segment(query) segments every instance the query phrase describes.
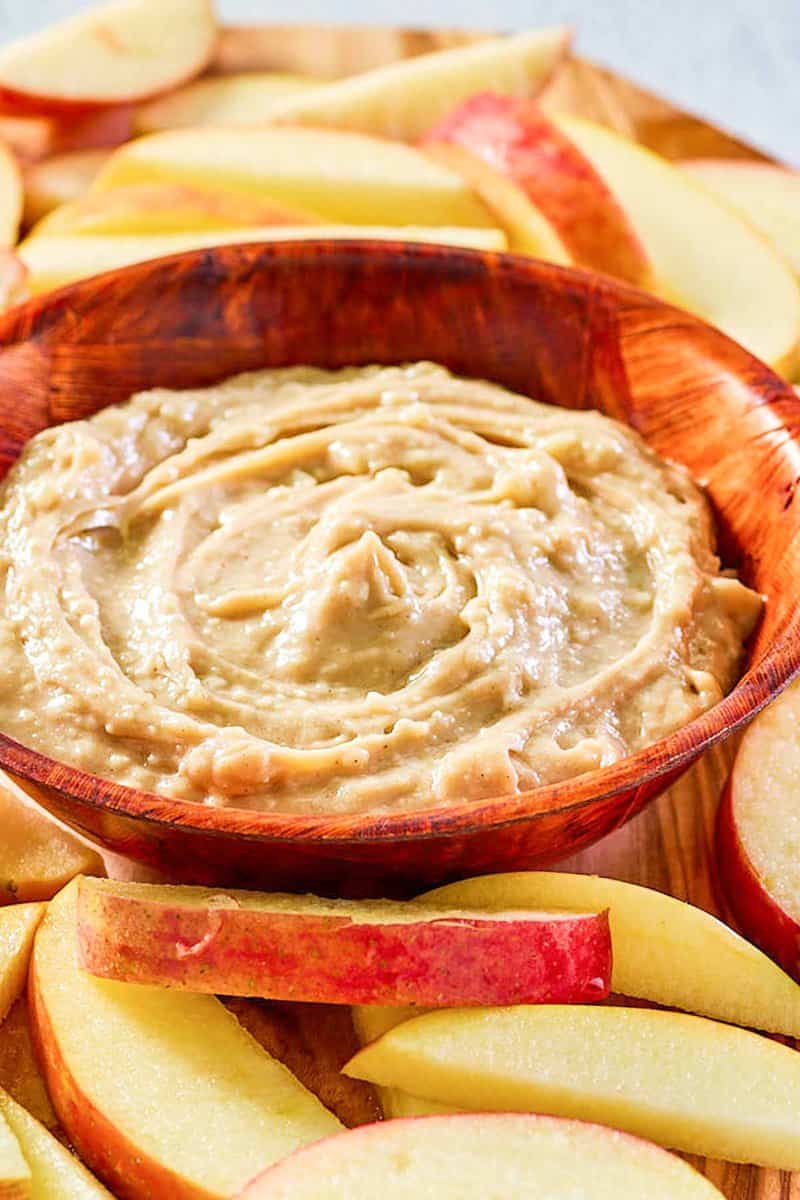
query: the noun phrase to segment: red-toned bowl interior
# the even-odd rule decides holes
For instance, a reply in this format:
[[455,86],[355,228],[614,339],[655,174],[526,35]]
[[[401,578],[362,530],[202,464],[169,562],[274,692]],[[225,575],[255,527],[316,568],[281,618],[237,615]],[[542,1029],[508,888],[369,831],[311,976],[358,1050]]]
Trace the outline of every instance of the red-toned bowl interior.
[[724,701],[674,735],[610,767],[572,781],[482,803],[387,817],[299,817],[211,808],[140,793],[59,764],[0,735],[0,764],[58,815],[107,845],[183,878],[219,883],[254,883],[355,893],[404,890],[460,874],[555,861],[603,835],[640,809],[710,744],[732,732],[781,689],[800,666],[800,616],[795,594],[800,577],[799,402],[789,387],[744,350],[698,320],[608,279],[512,256],[387,243],[324,242],[226,247],[181,255],[93,278],[13,310],[0,320],[0,473],[4,474],[30,436],[51,424],[88,415],[145,387],[197,387],[258,366],[306,363],[329,366],[433,359],[463,374],[487,378],[543,401],[574,408],[595,407],[634,426],[657,451],[684,464],[705,484],[716,511],[723,556],[768,599],[744,678]]

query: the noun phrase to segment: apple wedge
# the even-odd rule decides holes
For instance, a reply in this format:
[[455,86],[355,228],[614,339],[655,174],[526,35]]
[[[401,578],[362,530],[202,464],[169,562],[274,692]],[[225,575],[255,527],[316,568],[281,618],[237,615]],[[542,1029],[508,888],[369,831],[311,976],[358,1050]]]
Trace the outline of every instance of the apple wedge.
[[23,1155],[18,1141],[4,1116],[0,1113],[0,1200],[33,1200],[31,1171]]
[[0,828],[4,832],[0,844],[0,905],[51,899],[70,879],[79,874],[106,874],[102,860],[97,853],[51,820],[30,802],[10,780],[0,772]]
[[276,72],[257,72],[200,79],[141,106],[136,113],[134,123],[138,135],[185,127],[209,125],[256,125],[268,121],[277,101],[319,85],[317,81],[308,76]]
[[550,910],[599,911],[608,909],[613,949],[612,992],[755,1029],[800,1038],[800,987],[765,955],[711,914],[662,892],[618,880],[563,872],[520,872],[469,879],[439,888],[420,898],[424,904],[463,906],[480,910],[532,908]]
[[175,86],[199,73],[209,61],[215,47],[216,27],[210,0],[116,0],[49,26],[42,31],[0,47],[0,104],[7,110],[59,111],[140,101]]
[[639,1008],[545,1005],[486,1009],[439,1010],[400,1024],[360,1051],[345,1068],[346,1073],[382,1086],[394,1087],[450,1105],[473,1110],[533,1111],[607,1124],[682,1151],[789,1170],[800,1168],[800,1055],[794,1050],[749,1031],[685,1014]]
[[110,150],[102,149],[91,149],[56,155],[31,165],[25,169],[23,177],[25,198],[23,219],[26,226],[31,226],[57,207],[72,202],[84,194],[109,157]]
[[132,106],[115,106],[68,117],[37,114],[16,116],[0,113],[0,138],[14,153],[22,164],[26,166],[49,157],[85,150],[116,147],[132,136]]
[[23,184],[21,170],[15,156],[5,145],[0,142],[0,246],[7,247],[13,246],[17,239],[23,206]]
[[246,1188],[238,1200],[371,1200],[379,1194],[383,1200],[420,1200],[421,1196],[444,1200],[462,1200],[470,1196],[508,1200],[529,1200],[533,1197],[588,1197],[597,1200],[646,1197],[651,1200],[718,1200],[721,1195],[712,1184],[682,1160],[646,1142],[600,1126],[543,1116],[511,1114],[465,1115],[369,1125],[323,1141],[299,1151],[268,1170]]
[[59,1122],[51,1103],[46,1086],[34,1053],[26,997],[21,995],[0,1025],[0,1087],[50,1131],[59,1129]]
[[[5,247],[0,247],[0,310],[5,308],[26,298],[27,290],[27,269],[18,255],[15,251]],[[0,851],[0,860],[3,852]]]
[[258,227],[162,235],[30,237],[19,246],[19,255],[28,272],[27,287],[30,294],[38,294],[85,277],[137,263],[194,249],[227,244],[316,239],[372,239],[402,242],[423,242],[500,251],[506,248],[505,235],[499,230],[486,228],[394,226],[299,225]]
[[719,328],[777,370],[790,375],[796,361],[800,339],[800,286],[789,265],[750,224],[675,166],[640,145],[602,126],[574,117],[553,114],[552,119],[605,180],[625,210],[650,259],[658,292]]
[[[452,147],[474,156],[491,176],[501,175],[553,227],[576,265],[603,272],[644,287],[651,283],[651,269],[644,247],[618,200],[591,163],[531,99],[486,92],[472,96],[438,122],[423,139],[422,146],[439,160],[456,169],[457,161],[446,152]],[[470,181],[504,226],[503,193],[495,189],[493,207],[491,189],[481,190],[478,171],[469,172]],[[512,208],[510,227],[516,225]]]
[[73,883],[52,902],[37,935],[31,968],[30,993],[34,1037],[56,1112],[83,1160],[114,1190],[133,1200],[169,1195],[185,1200],[228,1200],[258,1172],[300,1146],[343,1128],[335,1117],[280,1064],[263,1051],[215,997],[96,980],[79,968],[77,944],[77,888]]
[[0,1089],[0,1116],[7,1122],[20,1147],[31,1174],[31,1200],[113,1200],[112,1196],[61,1143],[28,1112]]
[[264,197],[214,189],[206,189],[171,182],[154,182],[137,184],[83,196],[51,212],[32,231],[32,236],[71,235],[114,235],[176,233],[188,233],[192,231],[277,225],[321,224],[318,215],[296,208],[292,208]]
[[492,226],[494,222],[484,205],[458,175],[431,161],[416,148],[357,133],[289,127],[285,128],[237,129],[204,128],[166,132],[138,139],[115,152],[92,186],[95,191],[144,182],[165,181],[235,190],[318,213],[323,220],[351,224]]
[[334,1004],[482,1005],[594,1000],[607,996],[611,967],[611,950],[606,913],[481,912],[388,901],[331,901],[315,897],[91,880],[80,880],[78,896],[78,929],[81,965],[95,975],[127,982],[155,984],[195,991]]
[[11,1007],[24,990],[35,933],[43,917],[46,905],[41,902],[0,907],[0,1023],[4,1020]]
[[456,103],[489,87],[502,94],[534,95],[544,86],[568,50],[570,34],[563,26],[496,38],[406,59],[348,78],[294,94],[276,103],[272,118],[304,124],[354,130],[414,143]]
[[740,927],[796,978],[800,979],[800,861],[797,854],[797,829],[800,816],[800,742],[797,735],[800,718],[800,685],[793,684],[753,721],[742,740],[719,807],[717,827],[717,863],[726,896]]
[[774,164],[726,159],[694,159],[681,162],[681,167],[695,179],[750,220],[791,264],[796,273],[800,274],[800,172]]

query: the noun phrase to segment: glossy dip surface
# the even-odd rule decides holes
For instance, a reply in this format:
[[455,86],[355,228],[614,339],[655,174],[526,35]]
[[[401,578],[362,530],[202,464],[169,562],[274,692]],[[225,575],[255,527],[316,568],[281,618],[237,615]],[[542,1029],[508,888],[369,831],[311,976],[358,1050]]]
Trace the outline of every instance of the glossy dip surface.
[[579,775],[656,741],[717,702],[737,678],[742,645],[760,610],[760,598],[720,570],[706,500],[684,469],[661,461],[630,429],[601,415],[540,405],[491,384],[457,377],[423,362],[409,367],[265,370],[198,391],[150,391],[88,419],[48,429],[31,440],[5,483],[0,514],[0,728],[34,749],[137,788],[205,803],[298,813],[396,811],[503,795]]

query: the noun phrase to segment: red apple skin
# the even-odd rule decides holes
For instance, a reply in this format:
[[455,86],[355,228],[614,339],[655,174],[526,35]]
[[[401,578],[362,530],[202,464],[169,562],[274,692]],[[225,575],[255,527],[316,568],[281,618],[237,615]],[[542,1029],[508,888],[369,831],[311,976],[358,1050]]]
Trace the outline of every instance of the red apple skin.
[[72,1074],[59,1046],[57,1035],[52,1025],[37,977],[36,961],[34,953],[28,984],[28,999],[33,1045],[57,1116],[70,1141],[86,1165],[111,1188],[119,1200],[138,1200],[142,1196],[163,1197],[172,1200],[218,1200],[214,1194],[196,1188],[155,1161],[144,1157],[136,1146],[96,1108]]
[[769,894],[750,858],[740,836],[736,821],[735,804],[735,767],[725,786],[718,809],[716,829],[716,852],[719,878],[729,906],[744,933],[776,961],[792,977],[800,982],[800,924],[783,909]]
[[80,888],[78,905],[81,964],[95,975],[127,982],[154,984],[194,991],[295,1001],[362,1005],[416,1004],[430,1007],[595,1001],[604,998],[610,989],[611,951],[607,912],[557,918],[539,914],[505,914],[501,921],[489,915],[428,917],[412,923],[359,923],[350,917],[305,914],[231,906],[192,907],[122,896],[108,889]]
[[469,98],[440,121],[427,134],[422,146],[440,142],[459,145],[505,176],[513,180],[556,229],[577,265],[603,272],[639,286],[649,286],[652,278],[647,253],[620,203],[589,161],[532,100],[485,92]]

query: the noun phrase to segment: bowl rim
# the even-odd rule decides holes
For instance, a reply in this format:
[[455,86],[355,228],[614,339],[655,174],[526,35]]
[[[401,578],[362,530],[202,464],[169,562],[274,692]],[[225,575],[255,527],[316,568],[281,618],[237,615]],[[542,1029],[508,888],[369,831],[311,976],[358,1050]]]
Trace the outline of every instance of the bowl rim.
[[[385,812],[366,811],[341,815],[329,811],[312,816],[189,801],[140,790],[82,770],[24,745],[0,730],[0,767],[23,782],[62,794],[86,807],[153,825],[211,836],[240,838],[265,843],[291,842],[309,846],[428,841],[495,830],[549,816],[573,816],[590,806],[626,793],[639,793],[663,776],[675,776],[706,750],[741,729],[800,674],[800,643],[783,634],[771,643],[760,659],[722,700],[674,732],[611,765],[566,780],[517,793],[452,805]],[[5,326],[27,315],[28,334],[51,308],[61,306],[87,285],[136,275],[142,268],[204,258],[215,251],[270,251],[272,257],[305,251],[312,257],[333,247],[358,258],[412,256],[432,267],[494,262],[510,273],[547,274],[581,288],[632,298],[652,311],[675,312],[687,329],[698,328],[759,366],[764,383],[793,399],[792,387],[721,331],[696,317],[618,280],[579,268],[563,267],[507,252],[384,240],[327,238],[284,243],[245,242],[187,251],[93,275],[47,292],[13,308],[0,317],[0,349]]]

